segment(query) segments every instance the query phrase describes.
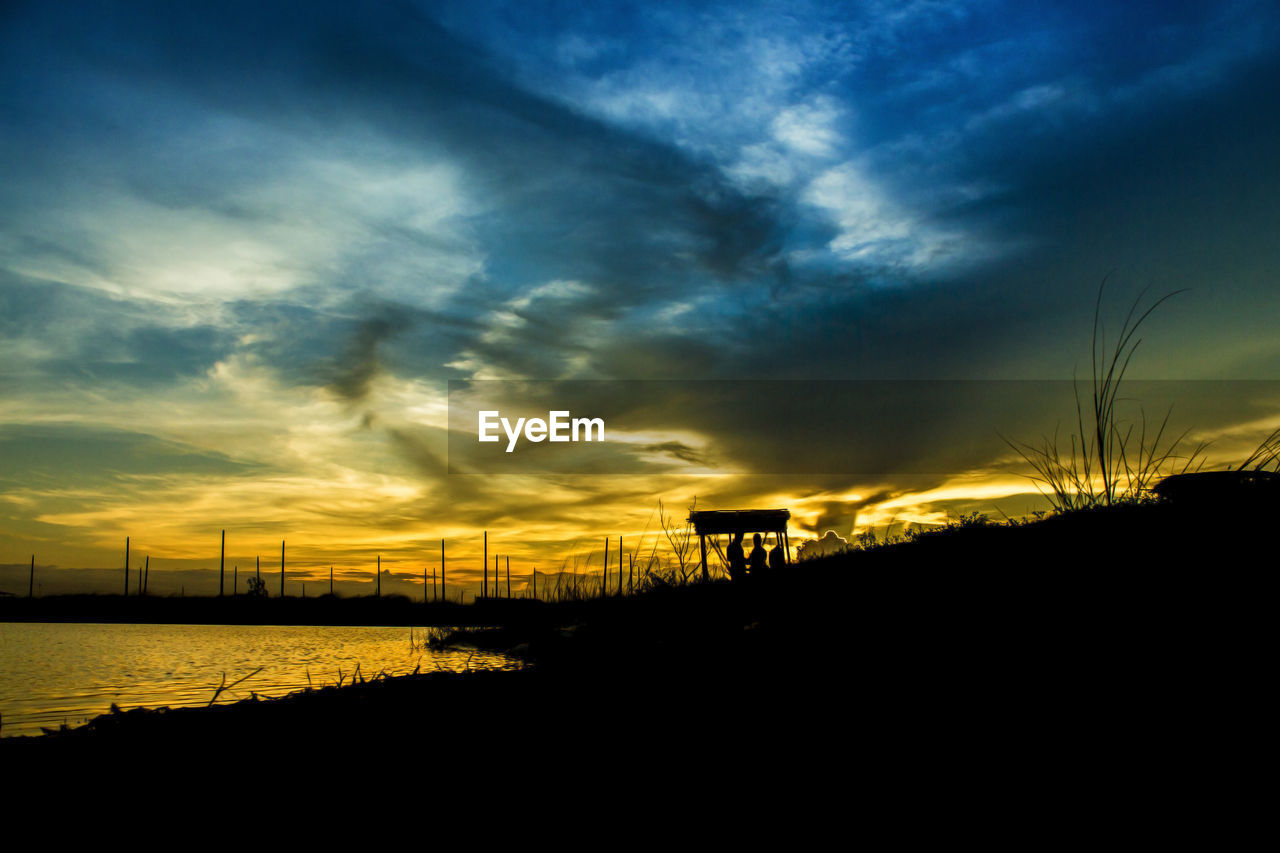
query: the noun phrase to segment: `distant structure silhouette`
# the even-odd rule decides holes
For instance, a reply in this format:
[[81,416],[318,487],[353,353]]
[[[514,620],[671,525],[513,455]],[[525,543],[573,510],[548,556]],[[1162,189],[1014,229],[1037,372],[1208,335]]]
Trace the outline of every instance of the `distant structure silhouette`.
[[1221,510],[1227,508],[1234,510],[1249,509],[1273,511],[1280,507],[1280,473],[1260,470],[1193,472],[1174,475],[1164,478],[1151,491],[1161,500],[1179,507]]
[[[781,569],[791,562],[787,528],[791,513],[786,509],[748,509],[744,510],[699,510],[691,512],[688,518],[700,540],[702,575],[707,577],[707,541],[710,536],[712,546],[721,556],[732,579],[736,581],[746,578],[750,571],[763,575],[770,567]],[[774,534],[778,543],[776,559],[768,555],[763,547],[761,534]],[[742,542],[746,532],[755,532],[750,568],[743,553]],[[727,533],[731,538],[727,553],[720,550],[719,537]]]

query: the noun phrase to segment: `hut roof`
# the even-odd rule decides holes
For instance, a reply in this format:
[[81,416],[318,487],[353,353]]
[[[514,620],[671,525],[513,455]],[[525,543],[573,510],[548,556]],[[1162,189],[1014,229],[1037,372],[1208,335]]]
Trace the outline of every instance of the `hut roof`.
[[700,535],[741,532],[785,532],[790,516],[789,509],[742,509],[738,510],[692,511],[688,520],[694,525],[696,533]]

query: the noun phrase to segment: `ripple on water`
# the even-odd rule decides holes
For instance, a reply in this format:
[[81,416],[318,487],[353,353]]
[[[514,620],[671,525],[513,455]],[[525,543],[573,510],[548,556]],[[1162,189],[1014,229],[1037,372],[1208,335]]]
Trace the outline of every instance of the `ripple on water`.
[[39,734],[42,726],[77,725],[107,711],[113,703],[123,708],[206,705],[224,676],[229,684],[263,666],[263,670],[219,697],[219,703],[247,698],[252,691],[269,698],[308,687],[337,683],[339,670],[348,681],[358,665],[365,678],[384,670],[390,675],[433,669],[498,668],[515,668],[519,662],[497,652],[443,652],[412,644],[410,628],[347,626],[226,626],[0,623],[0,715],[2,736]]

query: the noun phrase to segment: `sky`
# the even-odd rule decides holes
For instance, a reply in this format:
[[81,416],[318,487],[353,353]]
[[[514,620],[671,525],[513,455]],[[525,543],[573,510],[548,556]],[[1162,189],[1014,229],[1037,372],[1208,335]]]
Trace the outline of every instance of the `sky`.
[[[1131,379],[1204,382],[1149,386],[1224,465],[1280,422],[1280,336],[1280,240],[1280,10],[1268,2],[499,3],[67,3],[0,6],[0,565],[0,589],[17,592],[32,554],[53,591],[59,569],[112,569],[123,564],[123,544],[200,590],[216,572],[220,530],[228,530],[228,563],[272,562],[287,539],[299,582],[335,574],[362,589],[380,553],[389,589],[408,588],[448,545],[460,583],[479,576],[482,535],[521,572],[597,562],[607,534],[649,549],[659,529],[655,509],[789,506],[796,537],[943,521],[969,511],[1018,515],[1044,506],[1001,433],[1031,442],[1074,415],[1062,384],[1087,373],[1094,300],[1105,278],[1103,316],[1114,330],[1131,302],[1180,291],[1147,320]],[[468,469],[450,452],[450,403],[480,389],[528,390],[522,380],[573,383],[574,401],[615,411],[613,443],[574,449],[571,466]],[[697,388],[743,390],[742,379],[787,389],[745,414]],[[524,402],[554,407],[571,386],[548,384]]]

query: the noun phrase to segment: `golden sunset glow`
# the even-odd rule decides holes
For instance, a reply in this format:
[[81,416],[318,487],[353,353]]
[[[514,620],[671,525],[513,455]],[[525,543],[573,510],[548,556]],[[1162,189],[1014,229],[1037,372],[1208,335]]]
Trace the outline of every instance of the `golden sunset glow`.
[[[214,25],[199,17],[164,22],[121,8],[86,22],[31,7],[6,23],[0,283],[0,592],[22,592],[33,554],[43,591],[114,591],[128,536],[131,564],[149,559],[160,590],[214,591],[222,530],[227,530],[226,570],[277,572],[285,541],[287,582],[366,589],[380,557],[389,589],[420,597],[445,543],[450,577],[463,589],[479,582],[485,537],[516,573],[600,565],[605,537],[669,560],[657,502],[678,522],[690,508],[789,507],[795,539],[943,525],[966,514],[1019,517],[1047,506],[1010,441],[1032,444],[1074,426],[1069,380],[1086,372],[1092,300],[1110,270],[1102,339],[1141,287],[1178,294],[1149,319],[1129,378],[1151,381],[1123,401],[1125,424],[1173,411],[1167,433],[1210,446],[1198,463],[1219,468],[1242,456],[1278,423],[1275,264],[1267,178],[1274,148],[1270,124],[1244,123],[1239,103],[1269,103],[1275,17],[1267,12],[1169,13],[1167,33],[1213,32],[1214,45],[1179,36],[1086,65],[1074,55],[1093,39],[959,4],[951,17],[917,4],[901,10],[709,9],[694,27],[677,3],[666,24],[614,8],[589,21],[548,13],[536,33],[512,30],[497,6],[467,13],[428,3],[394,12],[328,8],[307,22],[266,13],[252,28],[221,21],[232,52],[194,43],[179,69],[164,44]],[[472,456],[478,411],[499,405],[514,419],[566,408],[607,421],[606,442],[556,447],[527,440],[511,456]],[[376,89],[355,88],[351,70],[315,48],[329,32],[366,33],[379,47],[357,61]],[[138,64],[120,72],[95,26],[105,27]],[[295,60],[247,71],[227,56],[273,56],[278,48]],[[981,45],[1028,45],[1033,33],[1056,44],[1004,55]],[[1085,28],[1148,31],[1121,16]],[[514,392],[524,381],[545,383],[527,399]]]

